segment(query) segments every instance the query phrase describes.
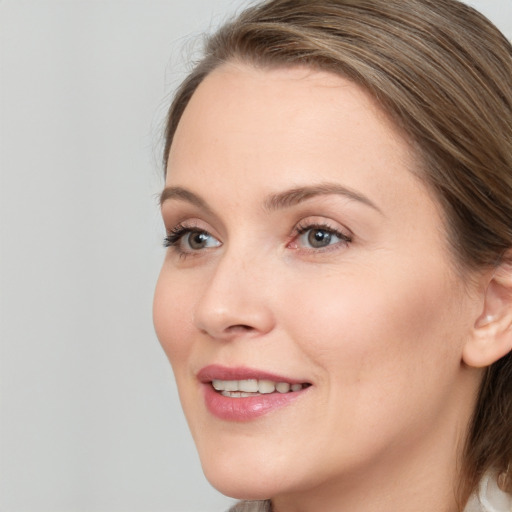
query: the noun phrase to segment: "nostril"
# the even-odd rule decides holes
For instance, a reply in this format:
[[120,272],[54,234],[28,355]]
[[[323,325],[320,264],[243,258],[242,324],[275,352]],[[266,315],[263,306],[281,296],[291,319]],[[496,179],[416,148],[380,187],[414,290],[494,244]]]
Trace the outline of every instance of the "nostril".
[[257,328],[250,325],[244,324],[233,324],[228,326],[217,331],[214,328],[206,329],[203,328],[199,330],[204,334],[215,339],[221,340],[223,339],[227,341],[235,339],[239,337],[243,338],[247,336],[252,336],[258,332]]
[[230,333],[249,332],[254,330],[254,327],[252,327],[248,325],[240,324],[236,324],[238,325],[234,325],[227,327],[226,331]]

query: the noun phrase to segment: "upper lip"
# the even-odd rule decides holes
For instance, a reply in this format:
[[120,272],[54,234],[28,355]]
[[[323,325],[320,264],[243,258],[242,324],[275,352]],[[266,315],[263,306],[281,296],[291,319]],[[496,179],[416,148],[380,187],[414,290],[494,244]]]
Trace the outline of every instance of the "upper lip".
[[306,380],[296,379],[256,369],[245,367],[230,367],[213,364],[203,367],[197,374],[197,378],[204,383],[208,383],[214,380],[222,380],[226,381],[255,379],[260,380],[264,379],[278,383],[280,382],[284,382],[292,384],[302,384],[307,382]]

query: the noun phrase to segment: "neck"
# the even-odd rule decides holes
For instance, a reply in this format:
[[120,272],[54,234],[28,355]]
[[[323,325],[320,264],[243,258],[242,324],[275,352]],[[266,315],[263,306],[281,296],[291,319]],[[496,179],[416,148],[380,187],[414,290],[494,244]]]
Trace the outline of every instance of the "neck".
[[279,496],[272,500],[272,512],[311,512],[321,510],[325,512],[379,512],[391,510],[395,512],[458,512],[455,483],[458,476],[454,468],[439,467],[430,460],[418,471],[405,473],[394,470],[392,466],[376,468],[364,475],[354,473],[345,477],[342,481],[325,483],[313,489],[291,495]]

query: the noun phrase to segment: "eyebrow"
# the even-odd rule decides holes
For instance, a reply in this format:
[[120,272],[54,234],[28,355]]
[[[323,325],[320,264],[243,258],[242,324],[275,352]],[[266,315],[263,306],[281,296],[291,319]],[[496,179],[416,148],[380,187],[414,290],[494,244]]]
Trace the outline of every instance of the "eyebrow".
[[[270,212],[283,209],[289,208],[317,196],[332,195],[340,195],[368,206],[382,214],[380,208],[367,197],[355,191],[335,183],[323,183],[317,185],[297,187],[278,193],[269,195],[265,200],[263,205],[265,210]],[[165,187],[160,196],[160,206],[166,201],[172,199],[184,201],[196,206],[209,213],[214,213],[205,200],[193,192],[183,187]]]
[[181,187],[165,187],[162,192],[160,196],[160,206],[162,206],[164,202],[168,200],[173,199],[184,201],[196,206],[202,209],[208,213],[213,213],[213,212],[206,202],[202,198],[191,191],[185,188]]
[[266,210],[271,211],[288,208],[296,205],[313,197],[327,195],[340,195],[368,206],[382,214],[380,208],[368,198],[362,194],[338,184],[332,183],[325,183],[317,185],[298,187],[279,193],[270,195],[265,201],[264,206]]

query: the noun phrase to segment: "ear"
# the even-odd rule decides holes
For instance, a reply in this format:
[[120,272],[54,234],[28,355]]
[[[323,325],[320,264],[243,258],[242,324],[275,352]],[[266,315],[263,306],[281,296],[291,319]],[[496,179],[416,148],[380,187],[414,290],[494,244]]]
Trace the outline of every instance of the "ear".
[[507,253],[507,257],[494,271],[487,279],[488,283],[485,292],[483,310],[475,323],[472,332],[463,349],[462,358],[465,363],[472,367],[487,367],[508,353],[512,350],[512,266],[511,253]]

